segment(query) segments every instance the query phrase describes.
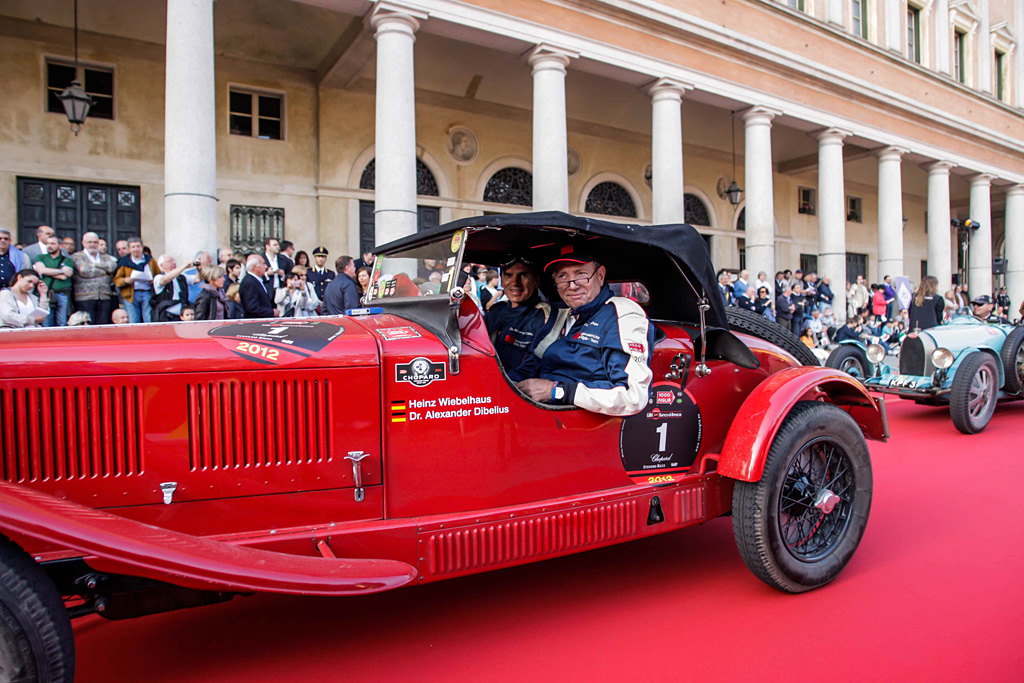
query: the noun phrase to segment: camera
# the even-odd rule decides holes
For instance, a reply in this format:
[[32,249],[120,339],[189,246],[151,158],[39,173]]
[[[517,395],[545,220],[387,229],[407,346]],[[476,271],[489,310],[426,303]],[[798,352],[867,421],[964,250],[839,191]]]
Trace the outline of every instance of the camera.
[[199,267],[201,262],[198,260],[194,260],[191,265],[194,267]]

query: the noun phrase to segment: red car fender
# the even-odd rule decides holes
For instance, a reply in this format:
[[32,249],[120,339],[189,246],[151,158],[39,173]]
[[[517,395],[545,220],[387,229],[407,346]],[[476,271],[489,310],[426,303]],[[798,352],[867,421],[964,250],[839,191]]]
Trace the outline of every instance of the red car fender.
[[845,409],[855,420],[867,438],[883,441],[888,438],[888,429],[883,400],[877,400],[858,382],[850,376],[837,370],[820,367],[798,367],[784,370],[772,375],[758,386],[743,403],[727,434],[718,462],[717,472],[726,477],[749,482],[758,481],[762,475],[766,458],[774,438],[786,416],[798,401],[807,398],[822,398]]
[[[364,559],[335,559],[328,552],[322,556],[301,556],[241,546],[159,528],[12,484],[0,482],[0,532],[25,536],[72,549],[86,556],[90,565],[99,570],[145,577],[195,589],[238,592],[260,591],[312,595],[347,595],[377,592],[399,587],[413,581],[418,574],[415,568],[400,561]],[[310,551],[315,547],[311,537]]]

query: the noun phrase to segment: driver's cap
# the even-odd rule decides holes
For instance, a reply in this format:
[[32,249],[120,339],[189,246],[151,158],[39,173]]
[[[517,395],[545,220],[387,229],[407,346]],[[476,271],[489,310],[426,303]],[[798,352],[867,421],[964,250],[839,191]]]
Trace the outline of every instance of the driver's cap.
[[993,304],[991,297],[988,295],[979,295],[970,302],[975,305]]
[[596,253],[585,249],[579,248],[575,245],[570,244],[562,246],[559,257],[552,260],[544,267],[544,272],[549,272],[555,264],[566,263],[584,264],[592,262],[600,264],[600,260]]

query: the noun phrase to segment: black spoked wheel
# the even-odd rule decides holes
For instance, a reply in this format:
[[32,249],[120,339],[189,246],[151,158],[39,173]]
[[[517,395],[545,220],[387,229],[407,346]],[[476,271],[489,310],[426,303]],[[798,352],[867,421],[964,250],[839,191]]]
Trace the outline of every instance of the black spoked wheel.
[[1003,344],[1001,355],[1005,378],[1004,387],[1008,393],[1019,393],[1024,387],[1024,327],[1016,327],[1009,334]]
[[839,370],[859,379],[865,379],[871,375],[872,367],[865,353],[858,347],[846,344],[839,346],[831,352],[826,362],[826,366]]
[[950,412],[953,422],[957,429],[966,434],[974,434],[983,430],[989,422],[994,412],[998,397],[998,369],[994,358],[987,353],[977,352],[967,357],[960,365],[954,377],[950,393]]
[[72,683],[74,676],[74,650],[72,629],[63,601],[49,578],[29,556],[7,539],[0,537],[0,681],[22,683]]
[[790,593],[806,592],[832,581],[848,563],[859,544],[865,530],[872,496],[872,475],[868,448],[859,427],[847,413],[834,405],[818,402],[800,402],[791,411],[773,441],[761,480],[757,482],[738,482],[734,490],[733,513],[734,534],[742,557],[754,574],[771,586]]

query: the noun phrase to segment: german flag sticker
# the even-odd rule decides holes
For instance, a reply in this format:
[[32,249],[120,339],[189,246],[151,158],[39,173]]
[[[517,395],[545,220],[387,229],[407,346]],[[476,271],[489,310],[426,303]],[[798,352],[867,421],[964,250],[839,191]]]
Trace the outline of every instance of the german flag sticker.
[[407,407],[405,401],[391,401],[391,422],[395,423],[398,422],[406,422],[406,413]]

